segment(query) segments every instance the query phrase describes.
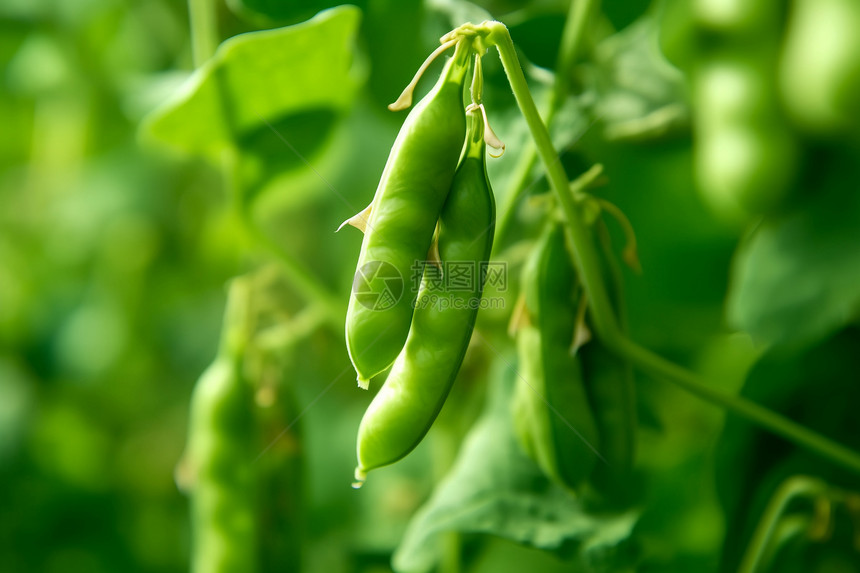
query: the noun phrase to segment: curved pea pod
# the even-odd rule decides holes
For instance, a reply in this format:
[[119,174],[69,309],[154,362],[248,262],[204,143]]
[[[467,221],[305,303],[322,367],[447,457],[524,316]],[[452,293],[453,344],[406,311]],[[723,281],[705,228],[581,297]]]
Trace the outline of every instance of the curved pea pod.
[[256,440],[253,406],[253,389],[242,373],[242,349],[245,285],[239,281],[234,281],[231,290],[221,347],[217,358],[203,373],[195,386],[191,400],[188,442],[185,459],[191,474],[192,573],[254,572],[258,568],[254,459]]
[[856,0],[795,0],[788,23],[780,68],[780,80],[781,94],[791,117],[797,124],[808,131],[827,134],[856,128],[860,122],[860,31],[860,3]]
[[483,290],[482,264],[490,255],[495,227],[495,203],[486,172],[485,159],[484,124],[479,110],[468,113],[469,126],[465,148],[439,221],[438,248],[445,271],[441,286],[434,281],[435,267],[427,266],[406,344],[394,363],[386,381],[367,409],[358,430],[356,479],[361,483],[369,470],[395,462],[410,452],[423,438],[438,414],[457,375],[470,340]]
[[389,367],[403,347],[410,327],[417,292],[411,288],[411,279],[416,268],[426,258],[441,210],[449,191],[465,136],[465,123],[463,109],[463,81],[468,65],[469,47],[461,42],[447,63],[435,87],[409,113],[393,146],[373,200],[369,208],[353,218],[353,223],[365,230],[346,319],[346,339],[349,355],[356,370],[359,385],[366,388],[369,379]]
[[516,432],[526,453],[533,458],[547,475],[568,488],[576,488],[590,475],[598,459],[598,431],[591,411],[583,383],[580,361],[571,351],[577,322],[576,277],[566,249],[563,228],[555,220],[547,226],[523,269],[522,286],[525,302],[525,313],[517,331],[519,374],[512,405]]

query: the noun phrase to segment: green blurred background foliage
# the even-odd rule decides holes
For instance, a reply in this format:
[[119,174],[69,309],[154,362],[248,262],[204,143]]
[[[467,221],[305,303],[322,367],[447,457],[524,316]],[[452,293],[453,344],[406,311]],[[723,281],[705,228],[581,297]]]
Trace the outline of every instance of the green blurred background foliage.
[[[234,217],[236,202],[275,245],[290,252],[345,304],[361,237],[349,229],[335,236],[336,225],[369,202],[402,117],[385,110],[441,35],[463,21],[491,15],[508,23],[539,101],[546,98],[568,3],[559,1],[487,2],[367,0],[299,41],[293,29],[234,40],[193,77],[187,6],[165,0],[7,0],[0,7],[0,59],[2,67],[0,162],[0,568],[4,571],[183,571],[190,555],[187,503],[173,479],[185,442],[188,402],[193,382],[215,354],[227,279],[270,263],[271,257]],[[808,398],[831,391],[838,404],[858,404],[853,330],[826,340],[852,320],[857,307],[857,194],[846,204],[845,181],[856,180],[856,156],[816,144],[810,153],[836,165],[827,176],[812,172],[798,179],[824,191],[803,197],[751,235],[744,226],[714,217],[694,190],[687,83],[659,52],[656,31],[685,29],[663,3],[607,1],[595,30],[593,59],[576,66],[577,93],[557,115],[552,134],[570,175],[600,161],[610,182],[598,192],[621,207],[635,225],[644,275],[626,275],[632,337],[737,392],[761,351],[739,327],[769,342],[815,349],[790,355],[813,377],[823,363],[832,367]],[[370,397],[356,390],[340,330],[323,326],[271,353],[260,368],[280,390],[276,409],[264,414],[261,450],[278,435],[266,495],[288,515],[272,515],[270,546],[307,571],[385,571],[413,516],[453,461],[464,435],[482,411],[485,396],[510,382],[492,349],[476,345],[438,423],[416,452],[394,467],[379,470],[359,493],[349,489],[355,429]],[[644,571],[706,571],[718,568],[727,518],[729,561],[755,518],[737,508],[755,502],[754,484],[799,471],[817,471],[844,485],[852,480],[814,458],[760,444],[762,434],[735,419],[714,454],[724,415],[669,386],[639,378],[644,514],[598,517],[570,529],[583,511],[567,505],[541,540],[506,523],[461,523],[465,564],[473,571],[580,570],[583,560],[571,560],[571,543],[611,548],[636,532],[636,549],[587,555],[588,566],[600,571],[635,555]],[[497,60],[486,58],[486,108],[509,152],[490,166],[500,205],[527,134]],[[798,419],[843,442],[860,435],[845,424],[852,412],[801,407],[805,400],[778,398],[786,363],[775,350],[754,371],[743,392],[780,408],[799,407]],[[218,7],[220,37],[304,22],[331,4],[232,0]],[[394,562],[405,569],[429,564],[453,502],[438,491],[411,526]],[[542,215],[524,203],[499,255],[516,269]],[[297,317],[308,301],[288,282],[278,277],[269,284],[272,323]],[[478,326],[495,348],[510,349],[504,310],[481,315]],[[519,501],[538,478],[525,468],[489,488]],[[218,166],[232,141],[240,146],[239,191],[225,186]],[[674,115],[665,134],[636,133],[630,126],[658,109]],[[477,451],[498,420],[486,413],[467,445]],[[522,512],[540,518],[559,493],[548,490]],[[219,89],[230,109],[219,112],[208,92]],[[505,538],[558,551],[561,558],[513,543]],[[535,168],[531,195],[548,188]],[[800,302],[781,286],[804,283]],[[451,496],[478,496],[454,482]],[[497,519],[500,511],[496,505],[474,519]],[[793,389],[810,393],[809,381],[798,378]],[[471,467],[455,466],[468,482]]]

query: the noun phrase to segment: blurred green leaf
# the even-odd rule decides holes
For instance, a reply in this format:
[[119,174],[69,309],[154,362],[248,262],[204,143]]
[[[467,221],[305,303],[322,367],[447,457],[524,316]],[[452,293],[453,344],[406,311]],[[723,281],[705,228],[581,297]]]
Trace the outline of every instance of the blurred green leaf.
[[12,18],[18,18],[22,20],[42,18],[49,18],[64,25],[82,27],[87,21],[106,9],[116,5],[114,2],[102,0],[5,0],[0,6],[0,16]]
[[0,356],[0,466],[3,466],[12,455],[18,452],[27,425],[27,421],[32,409],[34,398],[31,388],[31,382],[19,366],[4,356]]
[[[336,6],[342,3],[334,0],[305,0],[299,2],[284,0],[226,0],[227,5],[232,12],[253,22],[264,23],[274,21],[297,21],[322,10]],[[349,3],[359,6],[363,11],[366,7],[367,2],[363,0],[355,0]]]
[[492,16],[486,9],[471,2],[463,0],[427,0],[427,7],[447,17],[452,29],[467,22],[471,22],[476,24],[486,20],[493,20]]
[[595,97],[595,113],[605,124],[606,139],[637,140],[650,139],[684,127],[688,120],[688,112],[685,100],[683,77],[680,72],[669,63],[660,51],[658,38],[659,30],[657,18],[652,14],[647,14],[620,32],[609,37],[599,44],[595,53],[595,74],[591,80]]
[[233,12],[244,16],[261,15],[275,20],[290,17],[297,9],[297,3],[280,0],[227,0],[227,4]]
[[750,333],[757,341],[776,344],[799,345],[812,343],[830,334],[856,318],[860,303],[860,194],[846,192],[838,180],[837,185],[825,187],[797,204],[786,213],[765,219],[738,251],[733,270],[733,281],[728,294],[728,317],[731,324]]
[[497,366],[485,413],[469,434],[449,474],[440,482],[431,498],[415,515],[393,559],[394,569],[402,572],[429,571],[437,561],[438,534],[447,531],[492,534],[537,548],[567,554],[578,551],[579,561],[597,571],[612,570],[622,556],[616,549],[630,536],[639,516],[637,509],[621,513],[588,513],[582,502],[548,480],[520,448],[514,435],[510,409],[510,398],[515,372],[505,360],[499,360]]
[[290,115],[317,109],[344,109],[351,103],[362,81],[363,69],[355,63],[354,41],[360,19],[360,11],[352,6],[343,6],[322,12],[307,22],[288,27],[239,35],[224,42],[212,58],[189,79],[176,97],[156,110],[143,122],[142,133],[178,150],[218,160],[220,152],[234,141]]
[[659,21],[659,44],[661,52],[671,64],[686,71],[690,68],[692,62],[697,52],[697,42],[692,3],[682,0],[659,0],[655,4]]
[[68,87],[73,78],[74,73],[72,64],[69,60],[69,55],[55,38],[44,34],[35,33],[28,36],[8,65],[6,72],[7,85],[15,92],[38,95],[44,92],[55,91]]

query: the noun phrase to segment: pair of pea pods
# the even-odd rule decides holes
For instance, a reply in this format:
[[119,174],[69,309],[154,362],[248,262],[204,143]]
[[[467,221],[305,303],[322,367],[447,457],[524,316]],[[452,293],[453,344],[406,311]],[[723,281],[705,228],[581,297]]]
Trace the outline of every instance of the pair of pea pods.
[[[562,222],[550,218],[523,268],[521,282],[522,304],[515,316],[518,357],[518,375],[512,402],[514,429],[523,448],[549,478],[570,491],[579,491],[588,480],[599,494],[614,498],[613,502],[625,504],[629,493],[624,491],[634,458],[636,418],[630,365],[616,356],[598,340],[584,340],[584,295],[571,262]],[[621,292],[615,292],[616,305]]]
[[418,290],[410,289],[410,274],[423,267],[435,238],[438,246],[438,258],[450,268],[450,263],[460,263],[477,270],[490,254],[494,233],[495,203],[486,173],[484,123],[481,111],[472,105],[464,114],[463,91],[472,51],[467,42],[459,42],[434,88],[409,113],[394,144],[371,205],[350,222],[365,230],[346,321],[346,344],[361,385],[366,388],[370,379],[390,367],[389,375],[365,413],[358,430],[356,479],[360,485],[369,470],[395,462],[407,454],[421,441],[438,414],[457,375],[471,336],[483,288],[482,276],[473,276],[467,288],[447,289],[428,279],[433,268],[427,267]]
[[[358,430],[356,484],[360,486],[369,470],[393,463],[409,453],[425,435],[443,405],[461,364],[472,333],[484,281],[477,276],[470,289],[445,291],[425,278],[418,292],[404,291],[399,299],[390,292],[391,279],[404,278],[426,255],[436,234],[440,261],[468,263],[474,270],[491,255],[496,208],[485,165],[487,131],[482,113],[474,104],[463,114],[463,86],[471,50],[461,41],[434,88],[409,114],[393,147],[371,206],[350,221],[365,232],[346,323],[346,343],[361,386],[366,387],[371,377],[391,367],[388,377],[365,413]],[[523,445],[547,475],[573,490],[592,474],[623,475],[632,462],[634,414],[630,411],[630,368],[596,342],[583,353],[571,352],[577,319],[577,283],[559,221],[551,220],[524,270],[523,286],[529,320],[518,332],[520,383],[513,400],[514,420]],[[435,295],[447,298],[445,305],[422,304]],[[473,93],[481,74],[477,65]],[[607,467],[594,469],[599,458]]]

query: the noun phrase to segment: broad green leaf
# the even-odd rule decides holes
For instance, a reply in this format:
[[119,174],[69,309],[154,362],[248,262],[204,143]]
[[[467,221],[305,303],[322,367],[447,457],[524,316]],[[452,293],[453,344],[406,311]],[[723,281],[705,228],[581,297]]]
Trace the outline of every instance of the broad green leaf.
[[514,434],[509,402],[515,373],[506,361],[500,359],[485,412],[468,436],[449,474],[440,482],[431,498],[415,515],[393,559],[394,569],[402,572],[429,571],[437,562],[438,535],[447,531],[490,534],[509,539],[528,546],[564,554],[577,553],[579,562],[597,570],[611,570],[621,557],[618,546],[628,539],[639,516],[638,510],[630,510],[623,513],[589,513],[579,500],[548,480],[519,446]]
[[790,345],[811,343],[833,332],[856,318],[860,307],[860,195],[837,180],[834,185],[819,189],[786,213],[765,219],[738,251],[733,269],[733,282],[727,301],[729,322],[734,326],[747,331],[759,342]]
[[343,6],[322,12],[307,22],[287,27],[239,35],[224,42],[211,59],[192,75],[175,98],[156,110],[146,119],[142,128],[145,134],[178,150],[217,159],[225,147],[289,116],[313,110],[344,109],[351,103],[364,75],[355,62],[354,40],[360,18],[360,10],[351,6]]

